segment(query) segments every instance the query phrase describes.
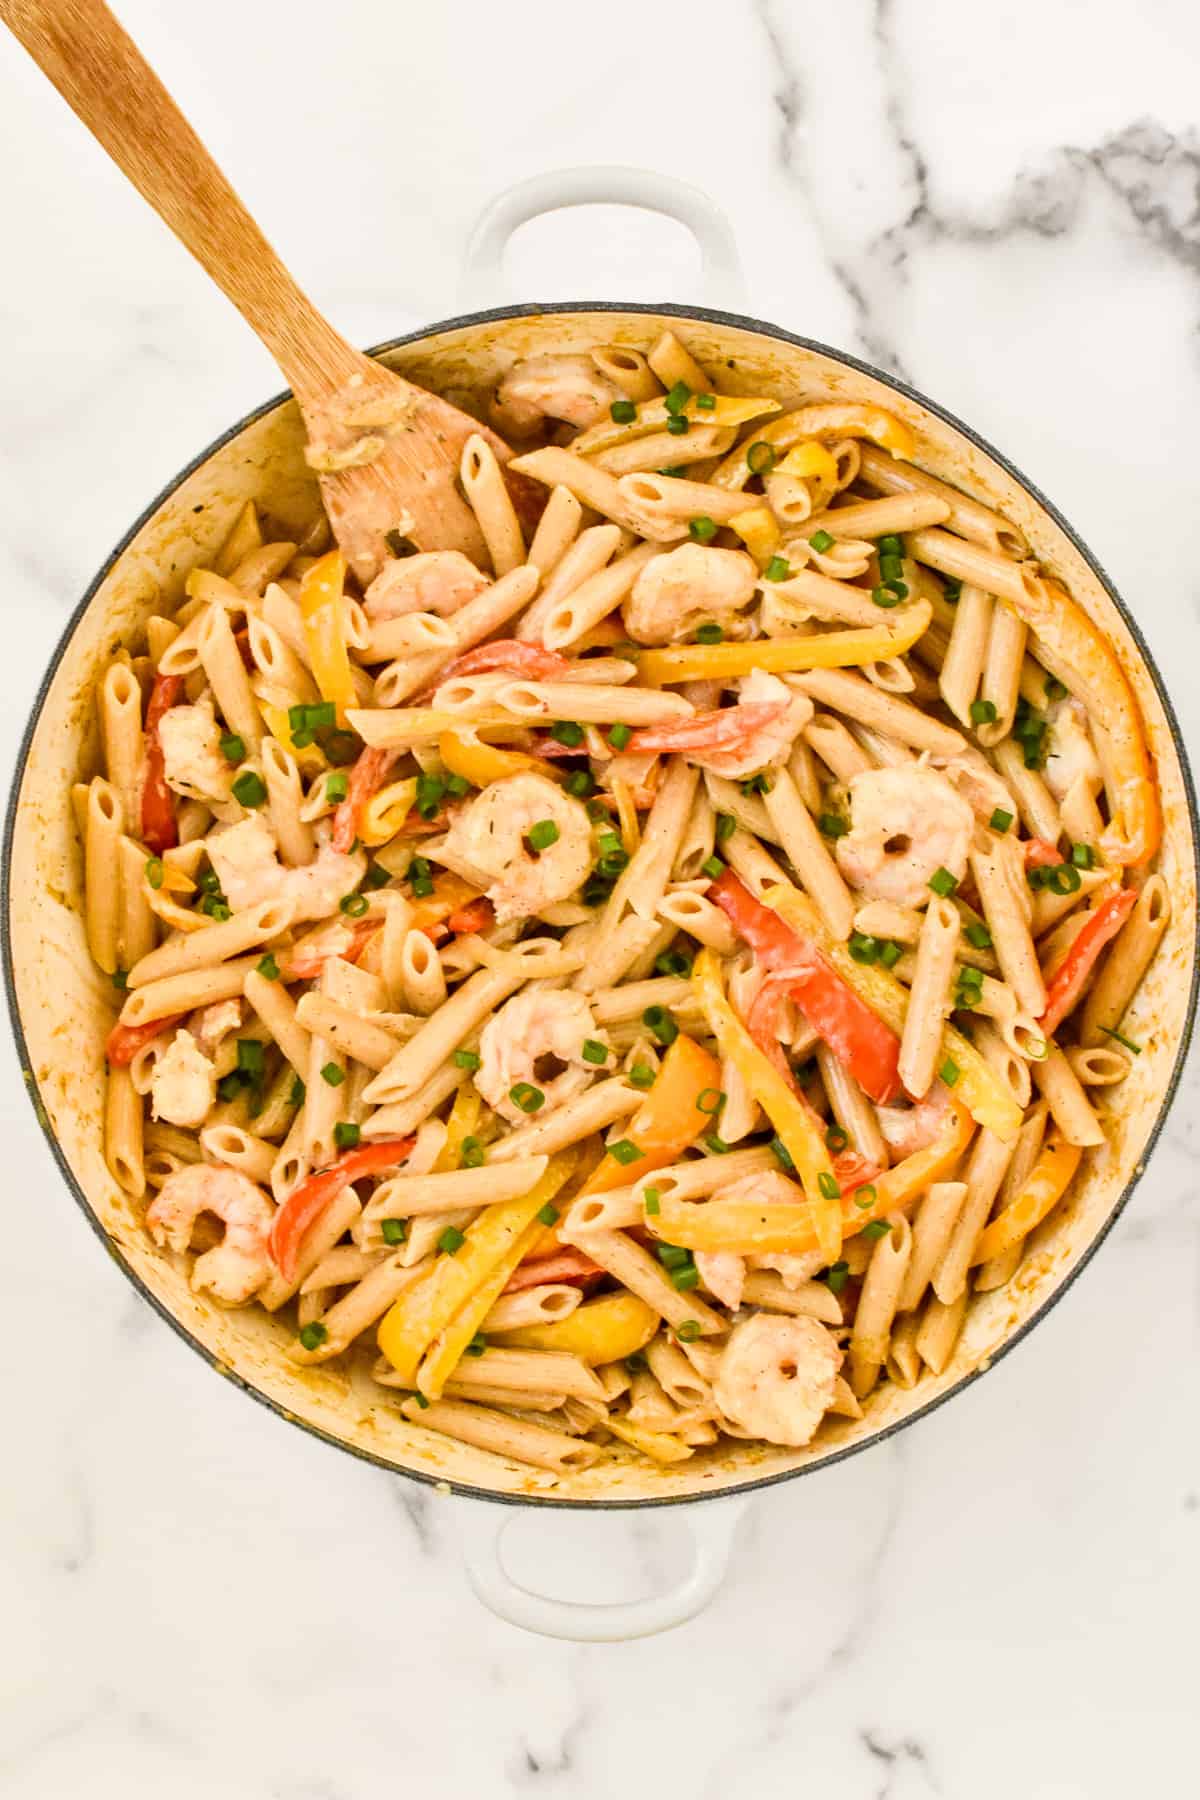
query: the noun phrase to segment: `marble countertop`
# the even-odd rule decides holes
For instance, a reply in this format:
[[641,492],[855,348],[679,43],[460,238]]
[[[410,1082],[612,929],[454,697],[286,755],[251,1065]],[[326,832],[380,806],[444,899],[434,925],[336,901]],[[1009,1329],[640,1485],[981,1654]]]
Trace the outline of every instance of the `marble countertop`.
[[[0,1502],[0,1791],[13,1800],[164,1794],[179,1800],[360,1800],[402,1786],[434,1797],[689,1792],[706,1800],[775,1800],[815,1782],[846,1800],[1106,1800],[1158,1782],[1177,1794],[1192,1781],[1200,1477],[1193,1376],[1200,1337],[1199,1085],[1193,1072],[1135,1201],[1083,1279],[1026,1344],[959,1402],[869,1454],[758,1499],[741,1530],[728,1585],[707,1614],[666,1639],[587,1649],[536,1639],[491,1620],[465,1586],[453,1504],[329,1450],[249,1404],[164,1329],[110,1265],[58,1181],[5,1045],[0,1095],[9,1176],[0,1303],[9,1353],[9,1426]],[[1200,745],[1200,597],[1194,435],[1200,411],[1200,137],[1195,129],[1200,17],[1188,0],[1142,0],[1133,17],[1073,0],[983,10],[944,0],[696,0],[612,0],[595,24],[559,6],[396,8],[380,0],[187,8],[128,0],[119,9],[302,281],[350,336],[368,343],[469,305],[458,271],[470,221],[499,186],[555,165],[626,161],[682,176],[710,192],[735,222],[751,311],[895,369],[977,426],[1053,497],[1113,574],[1168,675],[1187,737]],[[9,41],[0,42],[4,363],[0,376],[1,575],[6,621],[0,736],[10,765],[33,691],[69,610],[112,543],[176,468],[279,383],[264,353]],[[582,215],[531,225],[512,257],[513,296],[697,299],[694,251],[678,228],[629,214],[604,233]],[[580,1598],[621,1597],[657,1584],[683,1557],[677,1519],[520,1519],[513,1554]]]

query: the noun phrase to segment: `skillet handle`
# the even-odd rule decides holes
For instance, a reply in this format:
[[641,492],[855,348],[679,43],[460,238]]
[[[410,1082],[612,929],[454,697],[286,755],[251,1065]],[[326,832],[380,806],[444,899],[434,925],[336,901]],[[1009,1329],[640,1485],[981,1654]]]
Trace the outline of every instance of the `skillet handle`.
[[685,226],[696,239],[701,255],[700,301],[734,311],[744,306],[744,279],[733,230],[725,213],[700,189],[676,178],[636,167],[598,165],[548,171],[519,182],[496,196],[485,208],[476,223],[466,250],[460,288],[460,302],[472,309],[504,303],[512,298],[503,279],[502,257],[509,238],[519,226],[544,213],[587,204],[622,204],[663,214]]
[[693,1543],[693,1563],[687,1574],[665,1593],[634,1601],[611,1603],[580,1603],[539,1594],[515,1582],[504,1568],[502,1557],[503,1536],[516,1515],[506,1507],[498,1518],[489,1504],[463,1500],[459,1506],[464,1559],[470,1584],[478,1599],[497,1617],[520,1629],[550,1637],[580,1642],[616,1642],[651,1636],[678,1627],[704,1609],[718,1592],[726,1575],[736,1527],[748,1505],[746,1498],[712,1499],[687,1512],[685,1522]]

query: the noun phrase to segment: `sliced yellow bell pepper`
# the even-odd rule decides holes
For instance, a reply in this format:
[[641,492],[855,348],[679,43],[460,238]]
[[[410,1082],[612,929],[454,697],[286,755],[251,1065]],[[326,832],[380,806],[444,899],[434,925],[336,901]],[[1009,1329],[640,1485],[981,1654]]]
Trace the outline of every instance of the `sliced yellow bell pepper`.
[[614,1436],[655,1461],[666,1465],[678,1463],[691,1457],[693,1453],[692,1449],[670,1434],[631,1425],[625,1417],[617,1418],[610,1415],[604,1422],[604,1428]]
[[729,519],[730,528],[740,537],[760,569],[765,568],[777,550],[781,537],[780,527],[773,513],[765,506],[755,505]]
[[546,773],[545,761],[518,751],[510,751],[480,742],[473,738],[445,732],[438,739],[439,755],[446,770],[482,788],[497,780],[529,772]]
[[696,992],[723,1055],[733,1063],[752,1097],[764,1108],[791,1159],[809,1205],[816,1243],[830,1261],[835,1259],[842,1245],[841,1196],[820,1122],[757,1045],[724,994],[719,960],[711,949],[705,949],[697,957],[692,977]]
[[816,478],[829,483],[836,482],[838,473],[836,461],[827,447],[813,439],[794,445],[776,466],[775,472],[802,479]]
[[[379,1324],[377,1342],[382,1353],[407,1382],[415,1382],[419,1363],[429,1347],[476,1294],[485,1291],[503,1271],[497,1294],[525,1253],[525,1234],[537,1224],[536,1215],[568,1178],[576,1160],[570,1152],[552,1158],[540,1181],[524,1196],[486,1208],[466,1229],[465,1240],[456,1254],[441,1254],[423,1279],[400,1296]],[[465,1341],[474,1336],[474,1326]],[[458,1351],[449,1366],[458,1361]]]
[[1020,1243],[1046,1217],[1062,1196],[1077,1170],[1082,1156],[1082,1149],[1067,1143],[1056,1129],[1048,1137],[1025,1182],[1012,1202],[980,1234],[972,1255],[972,1265],[989,1261]]
[[592,1368],[623,1359],[646,1347],[662,1323],[656,1311],[627,1289],[586,1302],[562,1319],[489,1334],[489,1342],[504,1346],[570,1351]]
[[606,1154],[579,1192],[584,1196],[608,1191],[674,1161],[701,1133],[714,1129],[713,1113],[702,1109],[697,1102],[710,1092],[715,1100],[720,1091],[720,1065],[695,1040],[681,1033],[669,1047],[653,1086],[623,1135],[642,1152],[632,1169]]
[[335,550],[318,559],[302,576],[298,600],[310,667],[322,697],[336,704],[338,725],[346,725],[346,709],[356,705],[356,697],[345,639],[344,601],[345,560],[340,552]]
[[465,1139],[477,1132],[483,1104],[478,1092],[470,1081],[464,1081],[457,1091],[447,1122],[447,1136],[434,1163],[434,1172],[451,1172],[461,1167],[462,1147]]
[[389,784],[368,798],[362,806],[359,814],[358,835],[363,843],[370,848],[377,848],[389,842],[400,831],[415,801],[417,785],[417,777],[409,777]]
[[[892,973],[877,965],[860,965],[853,960],[845,944],[832,938],[814,904],[796,889],[781,886],[766,890],[761,900],[800,932],[813,938],[837,971],[891,1029],[901,1035],[908,1003],[908,991]],[[939,1066],[950,1060],[959,1071],[953,1090],[977,1122],[1009,1142],[1020,1128],[1023,1112],[1013,1095],[971,1043],[949,1023],[944,1028]]]
[[881,617],[880,626],[825,632],[795,639],[761,639],[739,643],[699,644],[644,651],[637,656],[640,680],[645,684],[658,685],[696,679],[729,678],[750,674],[755,668],[777,674],[819,668],[851,667],[902,655],[912,647],[928,628],[933,613],[928,600],[920,599]]
[[638,849],[641,839],[636,809],[628,783],[614,776],[611,781],[613,797],[616,803],[623,848],[628,857],[632,857]]
[[306,774],[318,773],[327,766],[326,757],[316,742],[299,747],[294,742],[287,710],[265,700],[258,694],[257,701],[260,711],[272,737],[291,753],[302,772]]

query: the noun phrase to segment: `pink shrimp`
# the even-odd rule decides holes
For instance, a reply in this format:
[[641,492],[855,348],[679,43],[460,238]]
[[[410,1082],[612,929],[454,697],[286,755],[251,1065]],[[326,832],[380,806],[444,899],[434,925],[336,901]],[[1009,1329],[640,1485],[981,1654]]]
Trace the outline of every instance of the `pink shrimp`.
[[225,1166],[194,1163],[171,1172],[146,1212],[146,1223],[156,1243],[182,1254],[189,1248],[196,1220],[203,1213],[213,1214],[226,1225],[222,1242],[196,1258],[190,1282],[194,1291],[208,1291],[227,1305],[241,1305],[251,1297],[273,1271],[267,1240],[276,1211],[272,1202],[244,1173]]
[[794,694],[777,678],[758,669],[744,679],[737,705],[636,731],[628,747],[635,752],[682,752],[689,761],[728,779],[741,779],[786,756],[796,737],[812,717],[812,703],[804,696]]

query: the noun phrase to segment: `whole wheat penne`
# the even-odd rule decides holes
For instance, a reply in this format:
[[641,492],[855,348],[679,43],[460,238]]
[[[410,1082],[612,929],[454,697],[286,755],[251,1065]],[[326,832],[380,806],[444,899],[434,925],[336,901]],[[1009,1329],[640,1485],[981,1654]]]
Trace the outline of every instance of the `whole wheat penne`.
[[946,530],[977,544],[992,554],[1018,558],[1028,554],[1028,545],[1019,530],[1000,514],[911,463],[900,461],[866,444],[861,450],[860,473],[864,485],[886,494],[927,493],[944,500],[950,509],[945,520]]
[[583,509],[576,497],[566,488],[558,487],[552,490],[529,546],[527,560],[539,569],[544,584],[578,536],[583,521]]
[[1112,945],[1087,996],[1082,1013],[1080,1040],[1084,1046],[1099,1046],[1107,1035],[1115,1032],[1163,936],[1172,913],[1168,886],[1163,876],[1155,873],[1147,879],[1125,924]]
[[503,1294],[494,1303],[484,1318],[481,1328],[483,1335],[532,1325],[549,1323],[566,1317],[576,1310],[583,1298],[580,1287],[563,1283],[545,1283],[510,1294]]
[[287,900],[271,899],[258,902],[201,932],[166,943],[151,951],[128,971],[127,984],[131,990],[143,989],[148,984],[210,968],[242,954],[250,948],[276,938],[290,927],[295,913],[295,902]]
[[460,457],[460,476],[464,492],[480,526],[495,573],[499,578],[526,561],[526,552],[520,526],[494,450],[484,437],[477,433],[467,437]]

